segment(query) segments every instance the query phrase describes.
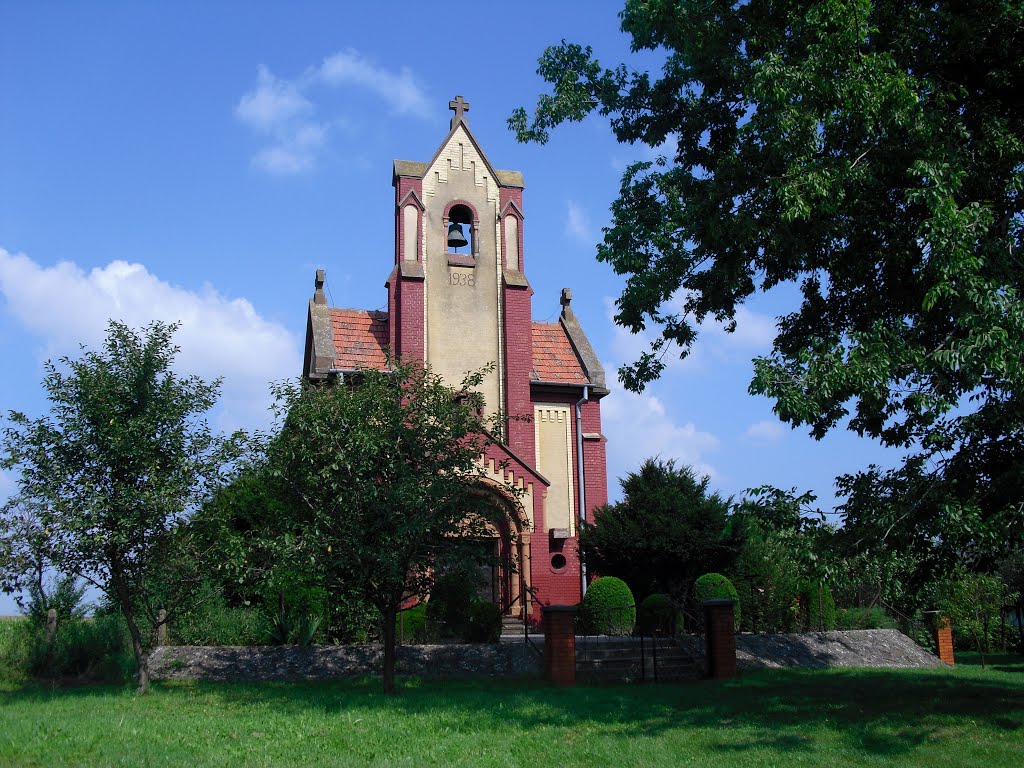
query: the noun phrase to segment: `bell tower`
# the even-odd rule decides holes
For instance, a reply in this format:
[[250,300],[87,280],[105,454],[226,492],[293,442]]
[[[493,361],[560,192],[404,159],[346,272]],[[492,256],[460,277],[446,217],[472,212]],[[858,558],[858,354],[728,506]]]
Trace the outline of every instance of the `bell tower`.
[[[470,104],[459,95],[448,104],[453,113],[449,132],[432,159],[426,163],[395,161],[393,181],[396,195],[395,266],[388,281],[392,348],[400,356],[423,360],[451,386],[458,386],[467,372],[489,367],[482,386],[488,412],[522,416],[530,413],[529,383],[531,367],[530,287],[523,273],[522,174],[493,169],[467,124]],[[532,430],[518,430],[513,419],[508,429],[526,433],[532,449]]]

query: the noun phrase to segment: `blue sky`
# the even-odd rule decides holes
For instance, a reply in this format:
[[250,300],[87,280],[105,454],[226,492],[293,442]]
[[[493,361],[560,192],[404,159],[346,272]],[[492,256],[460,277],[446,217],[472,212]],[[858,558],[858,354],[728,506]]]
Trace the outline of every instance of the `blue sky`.
[[[536,321],[556,318],[561,287],[573,288],[575,309],[610,374],[635,356],[644,344],[610,322],[621,280],[593,256],[626,163],[657,154],[652,148],[619,146],[599,118],[557,129],[546,146],[518,145],[504,123],[515,106],[532,107],[543,84],[534,71],[542,49],[563,39],[589,44],[608,65],[630,57],[627,39],[618,31],[617,4],[604,2],[488,4],[261,2],[61,3],[0,1],[0,342],[5,363],[0,383],[0,409],[44,413],[39,385],[45,361],[100,342],[109,317],[139,326],[154,318],[181,322],[179,368],[225,381],[215,420],[223,428],[267,426],[267,382],[299,374],[306,308],[316,267],[326,268],[331,301],[338,306],[382,309],[392,257],[392,159],[428,161],[448,130],[448,100],[461,93],[471,104],[469,123],[494,167],[525,173],[525,253]],[[736,334],[707,324],[693,353],[639,397],[615,388],[604,404],[611,495],[618,497],[618,478],[652,454],[694,465],[728,496],[764,483],[815,491],[831,510],[833,477],[894,456],[850,434],[836,433],[819,442],[776,421],[768,400],[747,395],[753,357],[770,350],[775,317],[791,305],[794,293],[784,288],[742,307]],[[10,475],[0,477],[0,498],[14,487]],[[10,602],[0,597],[0,613],[10,612]]]

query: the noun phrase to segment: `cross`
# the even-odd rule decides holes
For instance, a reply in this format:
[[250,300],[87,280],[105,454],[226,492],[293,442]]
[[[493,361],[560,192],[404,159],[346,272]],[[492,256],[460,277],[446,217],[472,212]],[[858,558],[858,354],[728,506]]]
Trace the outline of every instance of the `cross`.
[[452,128],[457,122],[465,120],[464,113],[469,111],[470,107],[470,103],[465,101],[461,95],[457,95],[453,100],[449,102],[449,109],[453,110],[455,114],[451,122]]

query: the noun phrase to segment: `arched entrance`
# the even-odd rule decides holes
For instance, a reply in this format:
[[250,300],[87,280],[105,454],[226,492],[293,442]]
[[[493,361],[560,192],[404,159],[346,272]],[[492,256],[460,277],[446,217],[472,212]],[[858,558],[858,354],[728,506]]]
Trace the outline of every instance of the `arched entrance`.
[[514,498],[498,484],[482,479],[474,493],[481,504],[478,508],[485,521],[484,534],[479,540],[481,548],[481,565],[477,577],[477,597],[500,605],[503,614],[521,616],[523,609],[523,596],[529,583],[529,527],[519,500]]

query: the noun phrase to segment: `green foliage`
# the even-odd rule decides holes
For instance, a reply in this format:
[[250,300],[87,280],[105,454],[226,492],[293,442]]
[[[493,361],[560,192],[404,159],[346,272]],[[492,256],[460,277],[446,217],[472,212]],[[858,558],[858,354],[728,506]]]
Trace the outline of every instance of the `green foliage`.
[[47,595],[40,581],[31,583],[27,589],[28,599],[23,608],[23,612],[32,624],[38,627],[44,627],[47,622],[47,616],[50,609],[55,609],[58,624],[66,622],[84,619],[87,613],[87,609],[83,602],[87,587],[80,585],[76,577],[63,575],[55,579],[52,590]]
[[698,477],[689,465],[677,468],[672,460],[646,459],[637,472],[631,472],[621,480],[624,501],[594,510],[595,524],[581,524],[579,544],[583,558],[591,571],[621,577],[637,595],[661,591],[680,596],[685,595],[696,576],[711,569],[732,567],[742,540],[733,533],[728,520],[729,502],[716,492],[709,493],[709,477]]
[[292,645],[302,647],[307,647],[313,644],[318,630],[322,621],[320,617],[308,614],[300,614],[281,611],[270,624],[265,636],[268,643],[277,646]]
[[785,3],[627,0],[620,22],[641,62],[657,61],[661,72],[599,64],[590,48],[565,41],[544,51],[537,71],[550,87],[531,117],[520,107],[508,121],[520,141],[546,142],[553,127],[597,113],[607,119],[617,141],[654,148],[660,156],[627,167],[596,257],[626,278],[614,321],[634,333],[660,328],[650,350],[618,372],[626,388],[638,390],[661,374],[670,348],[689,353],[701,324],[712,318],[733,332],[745,299],[785,283],[799,290],[799,298],[779,314],[772,354],[756,360],[750,392],[768,396],[780,418],[819,437],[840,425],[909,452],[905,466],[888,472],[872,468],[845,481],[847,522],[864,542],[896,537],[983,570],[1024,535],[1020,490],[1024,469],[1024,269],[1024,118],[1017,85],[1024,80],[1023,12],[1019,2],[812,0]]
[[421,602],[412,607],[401,611],[396,618],[396,635],[404,644],[422,644],[431,642],[435,639],[430,631],[427,619],[428,603]]
[[1016,600],[1018,595],[1010,591],[997,576],[977,573],[962,573],[942,584],[938,606],[940,614],[949,618],[955,635],[964,639],[974,646],[978,652],[984,668],[985,657],[998,637],[1001,619],[1000,608]]
[[[57,571],[93,582],[120,608],[131,634],[141,692],[148,684],[146,653],[150,639],[142,626],[155,624],[159,609],[171,610],[197,586],[195,563],[177,535],[182,521],[220,481],[224,465],[239,454],[240,435],[228,440],[214,434],[202,416],[216,401],[219,383],[207,383],[196,377],[178,377],[171,368],[178,349],[171,341],[176,326],[153,322],[140,333],[111,321],[102,351],[84,350],[79,360],[61,358],[62,370],[48,361],[43,386],[50,404],[50,415],[33,420],[13,411],[3,431],[3,468],[18,472],[15,498],[4,507],[6,521],[16,506],[28,515],[37,534],[30,542]],[[0,552],[14,553],[0,571],[5,589],[18,590],[35,572],[21,568],[32,558],[17,557],[21,544],[0,547]],[[2,524],[0,537],[7,537],[13,529]]]
[[836,629],[837,622],[834,598],[831,590],[827,584],[815,583],[806,583],[800,596],[805,618],[804,625],[808,631],[831,631]]
[[499,606],[491,602],[480,600],[475,600],[470,604],[464,638],[467,643],[497,643],[500,638],[502,627],[502,614]]
[[603,576],[593,581],[588,587],[580,607],[580,617],[586,633],[601,635],[631,635],[636,621],[636,607],[632,591],[624,581],[614,576]]
[[837,613],[837,628],[844,630],[871,629],[898,629],[898,624],[881,608],[876,606],[871,608],[842,608]]
[[169,643],[175,645],[220,646],[246,646],[263,644],[268,629],[266,617],[260,610],[250,606],[230,607],[220,591],[208,582],[203,584],[191,606],[179,612],[168,626]]
[[799,593],[799,585],[804,577],[800,563],[796,560],[791,544],[794,534],[786,531],[773,531],[768,533],[750,536],[737,563],[737,588],[743,629],[765,633],[798,631],[799,625],[799,610],[794,610],[794,601]]
[[[483,371],[468,375],[459,394],[423,366],[392,362],[390,371],[366,370],[335,384],[287,383],[273,387],[282,431],[266,445],[266,468],[287,517],[266,531],[271,551],[285,551],[331,594],[342,592],[357,594],[380,613],[383,628],[385,692],[394,692],[394,627],[398,609],[409,597],[429,595],[438,565],[450,561],[455,540],[487,537],[489,519],[509,512],[490,495],[477,493],[484,471],[477,458],[485,449],[492,430],[500,426],[482,420],[483,399],[475,390],[483,380]],[[521,491],[509,485],[501,491],[513,498]]]
[[472,583],[463,572],[458,571],[438,577],[430,593],[430,598],[427,604],[427,618],[434,635],[441,638],[461,638],[466,635],[470,618],[471,606],[474,600],[474,589]]
[[736,629],[739,630],[741,623],[742,612],[737,590],[728,578],[718,573],[706,573],[698,578],[694,585],[694,595],[698,604],[706,600],[729,599],[735,601],[734,618]]
[[17,618],[0,618],[0,683],[13,684],[21,684],[26,680],[29,674],[30,660],[34,643],[33,639],[35,634],[32,624],[26,619],[19,617]]
[[637,612],[637,626],[641,633],[649,635],[673,635],[684,630],[683,616],[668,594],[660,593],[654,593],[645,598],[640,605]]

